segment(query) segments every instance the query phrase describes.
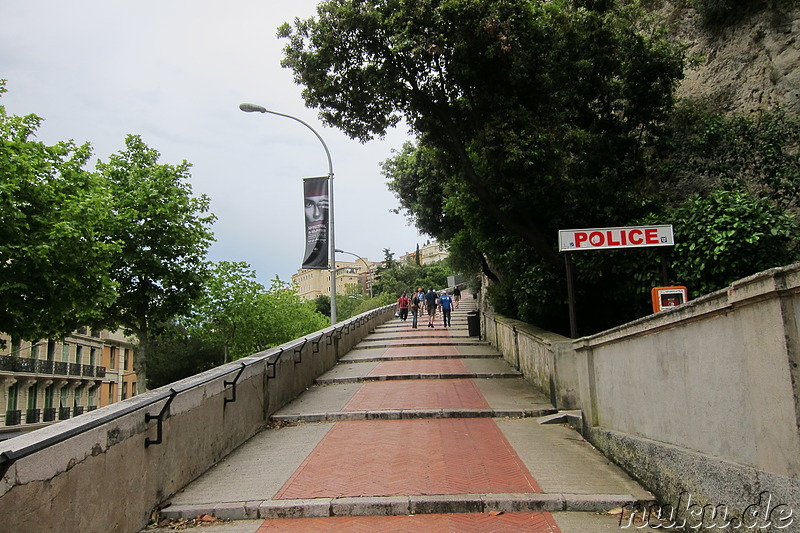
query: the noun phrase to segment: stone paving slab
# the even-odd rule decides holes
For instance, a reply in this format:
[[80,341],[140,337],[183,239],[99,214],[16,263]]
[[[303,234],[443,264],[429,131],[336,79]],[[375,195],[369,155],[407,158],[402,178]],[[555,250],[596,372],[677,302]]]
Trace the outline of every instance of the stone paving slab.
[[426,374],[444,375],[448,374],[467,375],[498,375],[519,377],[522,375],[502,359],[492,358],[486,358],[464,359],[452,357],[441,359],[428,359],[424,360],[414,359],[395,361],[379,361],[359,362],[352,360],[342,361],[330,371],[317,378],[317,383],[327,383],[337,381],[346,381],[352,378],[362,378],[384,376],[406,376]]
[[443,345],[399,346],[367,347],[355,348],[340,359],[340,363],[360,361],[377,361],[391,359],[447,358],[455,357],[470,358],[497,358],[501,355],[492,347],[487,344],[456,345]]
[[[294,401],[276,412],[274,416],[332,413],[344,411],[347,404],[352,401],[359,391],[367,392],[373,389],[404,392],[422,400],[425,396],[427,390],[441,398],[444,393],[456,384],[454,380],[417,380],[413,382],[391,381],[364,383],[353,383],[313,386]],[[534,389],[523,378],[510,378],[501,380],[489,379],[471,379],[470,381],[483,397],[486,407],[496,410],[523,410],[540,411],[552,408],[545,396]],[[403,403],[402,396],[388,396],[394,408],[421,409],[443,409],[442,405],[431,406],[420,401],[414,404]],[[468,406],[450,404],[452,408]]]

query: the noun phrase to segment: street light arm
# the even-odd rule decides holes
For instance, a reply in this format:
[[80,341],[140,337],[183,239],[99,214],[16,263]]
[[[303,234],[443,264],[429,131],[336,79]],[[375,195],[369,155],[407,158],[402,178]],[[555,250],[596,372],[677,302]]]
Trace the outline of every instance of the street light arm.
[[301,119],[294,116],[266,109],[265,107],[255,104],[247,103],[243,103],[239,105],[240,110],[247,112],[254,112],[267,113],[291,119],[302,124],[310,130],[311,130],[321,143],[326,153],[329,171],[328,175],[331,179],[334,174],[331,155],[327,145],[318,132],[310,125]]
[[244,112],[252,112],[267,113],[291,119],[302,124],[314,134],[321,143],[326,153],[328,164],[329,201],[328,214],[328,218],[329,232],[328,236],[330,253],[330,275],[331,287],[330,291],[331,307],[331,325],[337,324],[336,285],[336,264],[335,249],[333,181],[334,177],[332,161],[331,155],[327,145],[319,133],[310,125],[304,121],[294,116],[269,110],[262,106],[256,104],[246,103],[239,104],[239,109]]
[[372,271],[370,265],[360,256],[354,253],[342,250],[337,248],[335,251],[337,253],[341,253],[351,255],[356,257],[363,262],[367,270],[367,280],[369,283],[370,298],[373,298],[372,291],[372,281],[371,277]]

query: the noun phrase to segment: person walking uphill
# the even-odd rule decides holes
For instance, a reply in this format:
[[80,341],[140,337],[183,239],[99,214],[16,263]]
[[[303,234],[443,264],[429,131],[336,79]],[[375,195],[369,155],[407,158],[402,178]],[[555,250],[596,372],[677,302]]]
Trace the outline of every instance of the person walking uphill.
[[438,294],[431,287],[425,296],[425,301],[427,309],[428,317],[428,328],[434,328],[434,322],[438,301]]
[[419,310],[420,308],[420,292],[414,291],[411,298],[410,303],[410,307],[412,315],[412,328],[415,329],[417,328]]
[[398,300],[399,317],[404,321],[407,319],[410,302],[409,298],[407,297],[407,293],[404,291]]
[[439,298],[439,302],[441,307],[443,318],[444,327],[451,327],[451,317],[452,301],[451,297],[444,290]]

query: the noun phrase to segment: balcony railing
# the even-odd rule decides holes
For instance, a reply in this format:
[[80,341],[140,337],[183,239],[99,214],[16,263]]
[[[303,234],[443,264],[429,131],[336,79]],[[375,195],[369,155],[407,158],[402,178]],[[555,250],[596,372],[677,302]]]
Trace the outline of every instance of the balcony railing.
[[48,360],[40,360],[29,358],[4,355],[6,356],[0,356],[0,371],[34,373],[52,375],[92,377],[105,377],[106,373],[106,367],[90,365],[84,365],[75,363],[59,362]]
[[6,410],[5,423],[6,426],[17,425],[21,424],[21,416],[22,410]]
[[26,416],[25,420],[26,424],[38,423],[40,421],[41,411],[40,409],[27,409]]
[[70,418],[70,408],[68,407],[60,407],[58,410],[58,419],[61,420],[65,420]]
[[56,420],[56,417],[57,409],[53,407],[49,408],[45,408],[43,411],[43,422],[51,422]]

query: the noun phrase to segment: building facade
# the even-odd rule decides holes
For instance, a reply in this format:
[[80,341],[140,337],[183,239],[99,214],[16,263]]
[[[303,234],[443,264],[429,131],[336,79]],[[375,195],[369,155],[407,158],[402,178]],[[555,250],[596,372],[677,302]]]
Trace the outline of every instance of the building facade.
[[[426,265],[442,260],[448,257],[446,245],[428,241],[426,244],[419,248],[420,259],[419,264]],[[411,263],[416,263],[416,257],[417,251],[407,253],[401,256],[399,260]]]
[[7,438],[73,417],[136,394],[136,376],[133,370],[135,340],[124,336],[119,332],[98,331],[82,328],[63,339],[20,343],[13,346],[7,335],[0,334],[5,343],[0,349],[0,400],[5,409],[0,410],[0,439]]
[[[336,288],[337,294],[362,294],[369,295],[377,265],[365,259],[352,262],[337,261],[336,280]],[[313,269],[299,269],[292,277],[292,281],[296,288],[298,293],[303,299],[312,300],[321,295],[330,296],[331,283],[329,270]]]

